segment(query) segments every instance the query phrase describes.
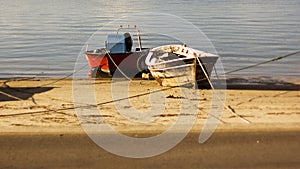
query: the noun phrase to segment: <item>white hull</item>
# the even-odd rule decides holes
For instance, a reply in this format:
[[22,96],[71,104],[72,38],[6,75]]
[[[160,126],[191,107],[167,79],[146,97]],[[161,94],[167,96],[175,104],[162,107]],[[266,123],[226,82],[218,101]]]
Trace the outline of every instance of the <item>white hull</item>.
[[158,82],[161,86],[184,86],[182,85],[192,86],[196,88],[207,80],[198,61],[198,58],[209,77],[214,65],[218,58],[218,56],[213,54],[205,53],[205,52],[182,46],[178,45],[169,45],[167,46],[163,46],[152,49],[149,55],[152,55],[151,62],[149,58],[148,68],[153,76]]

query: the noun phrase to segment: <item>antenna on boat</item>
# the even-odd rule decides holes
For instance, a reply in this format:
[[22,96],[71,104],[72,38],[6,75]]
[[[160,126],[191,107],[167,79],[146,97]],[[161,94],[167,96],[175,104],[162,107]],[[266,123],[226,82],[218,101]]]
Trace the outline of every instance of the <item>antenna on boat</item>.
[[138,36],[138,42],[140,50],[141,52],[142,50],[142,46],[141,41],[140,32],[139,29],[137,34]]
[[86,53],[88,50],[88,43],[86,46]]

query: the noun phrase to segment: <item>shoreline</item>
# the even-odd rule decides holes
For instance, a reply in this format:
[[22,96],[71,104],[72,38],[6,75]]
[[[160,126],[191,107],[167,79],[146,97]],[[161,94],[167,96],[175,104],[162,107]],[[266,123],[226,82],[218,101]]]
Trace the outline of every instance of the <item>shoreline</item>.
[[[226,76],[226,80],[222,79],[218,80],[217,79],[213,80],[213,84],[220,84],[227,87],[226,89],[235,90],[248,90],[246,89],[253,90],[300,90],[300,78],[297,76],[289,76],[291,77],[283,76],[278,76],[274,77],[270,76]],[[6,82],[17,81],[51,81],[48,83],[53,83],[51,82],[52,80],[54,84],[57,82],[64,80],[71,80],[69,81],[78,80],[110,81],[113,79],[109,78],[98,79],[82,78],[76,79],[69,77],[13,77],[11,78],[0,78],[0,83]],[[132,80],[139,81],[154,81],[156,80],[151,80],[139,78],[135,78]],[[47,82],[46,84],[43,84],[43,86],[46,85],[48,86]],[[39,87],[37,86],[31,86],[34,87]],[[226,84],[223,83],[226,82]]]

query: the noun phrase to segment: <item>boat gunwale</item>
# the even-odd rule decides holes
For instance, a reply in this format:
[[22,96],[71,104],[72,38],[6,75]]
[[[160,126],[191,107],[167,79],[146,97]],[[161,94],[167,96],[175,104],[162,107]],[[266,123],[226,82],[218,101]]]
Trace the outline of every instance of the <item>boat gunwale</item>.
[[150,68],[148,67],[149,70],[158,71],[163,71],[173,69],[182,68],[192,66],[195,64],[185,64],[183,65],[176,66],[165,68]]
[[92,51],[87,51],[83,54],[88,55],[106,55],[108,53],[111,55],[118,54],[127,54],[140,53],[144,52],[150,49],[144,49],[140,51],[129,52],[123,53],[115,53],[103,52],[96,52],[96,53]]
[[[173,60],[162,61],[152,64],[147,65],[150,66],[151,66],[164,64],[178,61],[182,61],[190,59],[194,59],[199,58],[201,61],[201,58],[219,58],[219,56],[215,54],[210,53],[202,51],[188,47],[185,47],[181,45],[163,45],[165,46],[161,46],[154,48],[153,48],[149,51],[152,52],[154,54],[155,51],[159,50],[164,52],[165,51],[170,48],[171,52],[165,52],[168,53],[173,53],[177,55],[181,55],[186,57],[185,58],[171,59]],[[182,48],[186,48],[186,49],[198,54],[198,56],[190,57],[184,53],[181,53],[177,51],[172,51],[172,47],[173,48],[175,47]],[[202,54],[206,54],[205,56],[201,56]]]
[[[174,59],[160,62],[152,64],[147,65],[150,66],[160,65],[163,64],[170,63],[178,61],[182,61],[192,59],[196,59],[194,58],[177,58],[179,59]],[[195,58],[199,58],[201,61],[201,58],[218,58],[220,57],[216,55],[214,56],[198,56]]]

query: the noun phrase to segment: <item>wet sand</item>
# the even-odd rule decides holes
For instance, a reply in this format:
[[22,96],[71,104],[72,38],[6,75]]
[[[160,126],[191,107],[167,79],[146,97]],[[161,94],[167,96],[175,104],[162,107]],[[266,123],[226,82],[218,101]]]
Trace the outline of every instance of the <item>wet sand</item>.
[[[248,89],[243,86],[243,90],[231,89],[226,91],[226,105],[230,109],[225,109],[220,123],[211,138],[202,144],[198,144],[198,137],[211,108],[211,90],[198,90],[200,107],[194,127],[183,141],[170,150],[158,156],[148,158],[136,159],[117,156],[110,153],[97,146],[83,131],[80,126],[74,110],[72,86],[72,80],[68,79],[56,82],[56,79],[21,79],[17,80],[1,80],[2,84],[0,91],[0,168],[142,168],[300,168],[300,95],[297,87],[292,89],[280,87],[280,89],[264,90]],[[105,110],[104,118],[106,123],[111,125],[118,131],[146,137],[163,131],[174,124],[180,115],[178,104],[181,100],[181,96],[176,89],[164,91],[167,105],[166,109],[163,113],[153,114],[153,120],[151,124],[146,126],[140,125],[122,117],[116,109],[111,96],[111,83],[107,80],[97,80],[91,84],[84,81],[79,82],[87,87],[95,84],[96,98],[97,103],[104,103],[97,106],[98,110]],[[162,89],[155,81],[136,80],[131,83],[129,95],[133,96]],[[148,95],[142,95],[137,98],[133,97],[131,101],[133,107],[142,110],[149,110]],[[88,117],[82,120],[83,124],[95,123],[96,117]],[[124,109],[129,108],[125,104]]]
[[49,169],[58,168],[122,168],[126,169],[131,168],[143,168],[147,169],[154,168],[193,168],[197,169],[202,168],[247,168],[251,169],[256,168],[264,169],[269,168],[299,168],[300,164],[300,131],[288,131],[268,132],[264,131],[254,132],[233,132],[216,132],[205,144],[198,144],[197,139],[199,133],[191,133],[178,145],[169,151],[158,156],[141,159],[135,159],[122,157],[114,155],[100,148],[95,144],[84,134],[70,134],[57,133],[47,134],[43,133],[37,134],[15,134],[1,135],[0,140],[1,168],[45,168]]

